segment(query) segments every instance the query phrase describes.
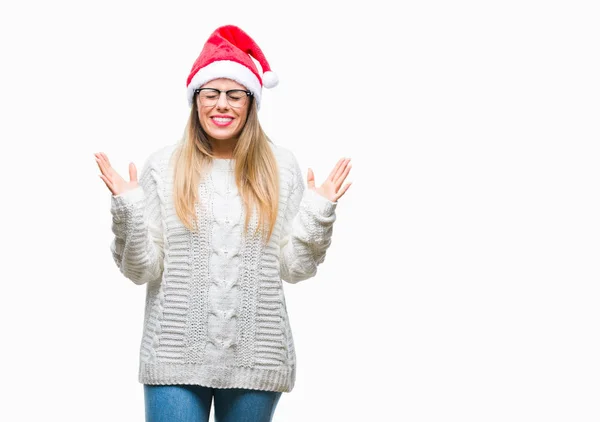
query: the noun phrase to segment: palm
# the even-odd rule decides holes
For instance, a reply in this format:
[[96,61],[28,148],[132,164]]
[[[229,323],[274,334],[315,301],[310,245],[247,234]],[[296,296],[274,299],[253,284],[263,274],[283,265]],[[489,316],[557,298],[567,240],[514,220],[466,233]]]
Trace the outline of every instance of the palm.
[[96,161],[101,172],[100,178],[103,180],[113,195],[118,195],[130,190],[135,189],[138,185],[137,174],[137,170],[134,164],[130,162],[129,169],[130,181],[127,181],[120,176],[112,167],[105,153],[95,153]]
[[350,158],[341,158],[322,185],[318,187],[315,186],[314,175],[313,171],[309,167],[307,178],[307,182],[308,188],[313,190],[322,196],[333,202],[335,202],[344,195],[351,184],[351,182],[347,183],[342,187],[343,184],[351,168]]

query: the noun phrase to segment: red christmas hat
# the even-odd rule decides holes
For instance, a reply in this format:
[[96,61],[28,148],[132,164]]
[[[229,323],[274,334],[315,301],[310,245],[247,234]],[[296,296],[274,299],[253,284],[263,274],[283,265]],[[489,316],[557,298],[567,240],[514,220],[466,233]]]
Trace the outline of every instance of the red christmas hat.
[[[262,87],[271,88],[276,86],[278,82],[278,77],[271,69],[262,51],[250,36],[238,27],[231,25],[227,25],[218,28],[211,34],[195,62],[187,79],[187,96],[189,105],[192,105],[195,90],[210,81],[219,78],[227,78],[236,81],[252,92],[259,108],[260,104]],[[262,66],[262,77],[250,55],[251,56]]]

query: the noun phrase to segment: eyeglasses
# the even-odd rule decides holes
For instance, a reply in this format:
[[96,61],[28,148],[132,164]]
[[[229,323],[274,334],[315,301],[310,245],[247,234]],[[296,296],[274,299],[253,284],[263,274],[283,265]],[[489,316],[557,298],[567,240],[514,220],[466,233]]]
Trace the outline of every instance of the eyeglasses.
[[247,102],[248,98],[252,96],[252,92],[239,89],[236,89],[224,91],[212,88],[201,88],[194,91],[202,106],[207,107],[214,107],[219,100],[221,93],[225,93],[228,104],[234,108],[239,108],[244,107]]

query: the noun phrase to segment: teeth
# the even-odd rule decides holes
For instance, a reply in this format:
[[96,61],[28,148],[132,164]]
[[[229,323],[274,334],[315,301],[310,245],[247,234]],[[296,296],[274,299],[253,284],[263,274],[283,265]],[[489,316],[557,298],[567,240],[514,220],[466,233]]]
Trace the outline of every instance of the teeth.
[[233,119],[231,118],[226,118],[214,117],[213,120],[220,123],[226,123],[231,121]]

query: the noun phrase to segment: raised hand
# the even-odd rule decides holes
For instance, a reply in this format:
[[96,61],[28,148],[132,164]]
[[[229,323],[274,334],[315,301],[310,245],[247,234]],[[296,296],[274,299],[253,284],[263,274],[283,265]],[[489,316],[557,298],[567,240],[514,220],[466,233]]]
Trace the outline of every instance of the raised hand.
[[135,189],[138,185],[137,174],[137,170],[133,162],[129,164],[129,169],[130,181],[128,182],[123,179],[112,167],[105,153],[95,153],[96,161],[102,174],[99,176],[104,182],[113,195],[118,195],[130,190]]
[[350,158],[341,158],[336,165],[327,178],[320,187],[315,187],[314,174],[312,169],[308,168],[307,181],[308,188],[313,190],[322,196],[333,202],[335,202],[342,197],[352,183],[353,182],[348,182],[342,188],[342,185],[348,174],[351,168]]

